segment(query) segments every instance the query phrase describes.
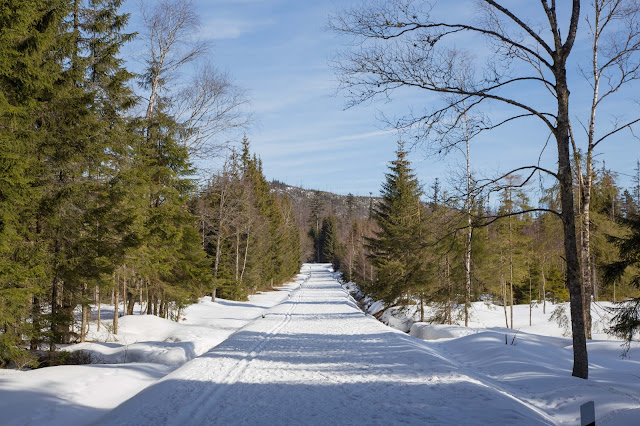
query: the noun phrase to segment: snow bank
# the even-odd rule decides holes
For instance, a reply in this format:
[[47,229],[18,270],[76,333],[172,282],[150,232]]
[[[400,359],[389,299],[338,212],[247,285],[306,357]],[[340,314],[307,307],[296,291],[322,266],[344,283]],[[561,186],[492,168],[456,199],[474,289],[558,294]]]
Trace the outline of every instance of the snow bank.
[[628,425],[638,425],[640,409],[640,382],[636,379],[640,368],[640,344],[634,344],[631,358],[621,358],[620,341],[588,341],[588,348],[590,368],[589,380],[582,380],[571,376],[573,356],[571,339],[538,335],[501,328],[494,328],[454,339],[441,340],[429,343],[437,350],[458,365],[466,375],[479,378],[486,383],[529,402],[552,416],[555,424],[580,424],[579,404],[595,400],[597,424]]
[[[179,323],[151,315],[133,315],[119,318],[119,332],[116,336],[107,331],[90,333],[89,339],[94,341],[69,346],[65,350],[72,351],[82,350],[91,354],[94,363],[108,363],[147,362],[177,367],[205,352],[223,340],[238,327],[228,327],[216,330],[213,326]],[[201,300],[199,304],[209,305],[209,309],[215,309],[215,305],[208,300]],[[247,322],[238,318],[236,326],[240,326]],[[219,320],[221,326],[225,321]]]
[[[374,424],[417,423],[455,423],[452,416],[472,418],[488,406],[487,401],[502,401],[484,423],[531,423],[537,418],[553,424],[579,424],[579,404],[595,400],[598,425],[637,425],[640,414],[640,343],[634,343],[627,358],[621,358],[621,341],[597,332],[588,344],[591,377],[587,381],[571,377],[572,359],[571,340],[557,321],[549,321],[554,311],[567,315],[566,305],[535,305],[530,313],[529,305],[514,306],[514,329],[505,328],[504,308],[485,302],[472,303],[470,327],[420,324],[418,307],[388,309],[381,318],[391,325],[423,340],[392,330],[358,312],[353,301],[328,278],[315,281],[308,276],[324,267],[305,265],[295,282],[279,291],[252,296],[248,302],[203,299],[186,309],[179,323],[143,315],[121,317],[118,336],[104,326],[99,334],[93,321],[91,342],[66,348],[70,351],[85,349],[105,364],[51,367],[25,372],[0,370],[0,425],[46,424],[51,425],[92,424],[111,415],[110,410],[151,385],[164,386],[169,403],[199,406],[198,400],[209,401],[207,393],[195,388],[193,401],[186,401],[177,385],[202,384],[204,390],[211,390],[211,376],[218,374],[224,388],[236,381],[235,391],[228,394],[228,424],[246,418],[247,412],[237,412],[238,403],[256,414],[254,421],[263,424],[266,408],[280,416],[280,424],[349,423],[347,415],[358,414],[358,424],[363,418]],[[593,317],[599,332],[608,327],[607,303],[593,304]],[[379,302],[367,300],[369,312],[379,312],[385,307]],[[103,306],[104,318],[113,315],[113,307]],[[425,318],[431,318],[436,309],[425,306]],[[239,329],[227,346],[218,344]],[[225,366],[242,368],[230,376]],[[365,414],[352,411],[355,405],[363,408]],[[192,372],[186,376],[175,376],[179,371]],[[199,423],[186,416],[183,423]],[[351,295],[357,289],[344,285]],[[335,404],[333,412],[328,408],[327,401]],[[150,416],[141,423],[152,423]],[[211,347],[216,349],[199,357]],[[522,419],[523,412],[533,416]],[[272,403],[289,400],[290,404]],[[405,417],[410,410],[415,417]],[[310,419],[309,412],[319,415]],[[128,412],[122,418],[132,419]]]
[[[307,278],[309,274],[301,274],[291,283],[275,291],[250,296],[248,303],[218,299],[213,303],[210,297],[201,298],[198,303],[186,308],[179,323],[150,315],[135,315],[119,317],[119,334],[113,334],[110,326],[114,311],[114,306],[102,305],[102,329],[97,333],[97,316],[90,324],[89,342],[64,347],[68,351],[82,350],[92,354],[94,365],[50,367],[28,371],[0,370],[0,426],[35,424],[62,425],[77,425],[92,424],[104,414],[194,358],[222,342],[239,329],[265,313],[271,308],[288,299],[288,294]],[[137,304],[133,312],[141,312]]]
[[[545,304],[534,302],[532,306],[525,304],[513,306],[513,324],[510,328],[511,308],[507,307],[506,317],[504,307],[488,301],[478,301],[470,304],[469,315],[469,328],[473,330],[500,327],[554,337],[570,337],[569,303],[555,304],[549,301]],[[410,333],[414,323],[420,322],[420,310],[417,304],[404,307],[394,307],[386,309],[379,319],[385,324],[406,333]],[[594,302],[591,307],[593,320],[592,333],[594,339],[607,340],[617,340],[606,332],[610,325],[611,315],[607,310],[614,305],[609,302]],[[365,312],[375,316],[386,308],[382,301],[375,301],[368,297],[363,295],[356,284],[349,282],[341,285],[364,306]],[[446,327],[423,332],[415,331],[417,337],[429,340],[441,338],[454,338],[469,334],[462,332],[452,335],[446,335]],[[427,304],[424,307],[424,317],[427,322],[438,313],[438,307]],[[454,323],[459,326],[464,323],[462,313],[456,309],[457,319]],[[420,335],[429,336],[424,338]]]
[[478,332],[476,330],[465,327],[435,324],[430,324],[423,322],[417,322],[412,325],[409,331],[410,335],[423,340],[432,340],[462,337]]
[[126,366],[118,365],[93,365],[49,367],[30,371],[23,371],[8,375],[0,375],[0,423],[4,426],[41,425],[63,425],[68,426],[92,424],[105,413],[172,371],[173,369],[165,366],[152,364],[127,364]]

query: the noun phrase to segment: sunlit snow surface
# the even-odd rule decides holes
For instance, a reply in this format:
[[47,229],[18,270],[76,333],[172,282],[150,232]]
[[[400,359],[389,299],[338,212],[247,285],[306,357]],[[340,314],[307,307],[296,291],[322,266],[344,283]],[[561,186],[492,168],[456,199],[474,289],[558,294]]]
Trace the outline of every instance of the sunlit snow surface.
[[[587,381],[570,377],[572,356],[569,339],[531,334],[532,329],[519,333],[513,344],[505,344],[505,329],[475,327],[472,332],[455,327],[436,330],[448,339],[423,341],[389,327],[360,311],[351,297],[334,278],[327,265],[304,265],[297,284],[292,284],[288,290],[261,296],[270,297],[269,302],[228,303],[235,305],[213,304],[206,299],[187,310],[184,324],[164,322],[148,316],[124,318],[122,336],[128,340],[126,356],[136,363],[48,368],[27,372],[0,373],[0,424],[150,424],[269,424],[579,424],[579,405],[594,399],[598,424],[638,424],[640,417],[640,350],[633,348],[630,359],[620,359],[620,341],[595,341],[589,343],[591,379]],[[114,363],[124,355],[122,345],[113,343],[92,349]],[[235,328],[247,324],[222,342],[221,328],[236,317]],[[143,343],[145,329],[154,337]],[[515,321],[528,322],[528,310],[526,318],[518,316]],[[284,301],[268,310],[279,298]]]

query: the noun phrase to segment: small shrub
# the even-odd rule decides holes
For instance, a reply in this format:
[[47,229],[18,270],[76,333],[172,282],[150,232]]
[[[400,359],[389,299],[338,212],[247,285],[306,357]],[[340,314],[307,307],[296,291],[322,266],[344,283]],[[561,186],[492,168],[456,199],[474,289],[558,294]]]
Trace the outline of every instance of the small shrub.
[[36,356],[24,347],[23,343],[15,334],[0,333],[0,368],[10,368],[14,367],[20,370],[37,367],[38,362]]
[[91,364],[93,361],[92,357],[90,353],[82,350],[70,352],[62,350],[64,351],[45,352],[39,359],[39,367],[44,367],[64,365],[82,365]]
[[571,331],[569,319],[566,313],[566,305],[558,305],[554,310],[549,318],[549,322],[556,322],[562,330],[562,335],[566,337],[571,336]]

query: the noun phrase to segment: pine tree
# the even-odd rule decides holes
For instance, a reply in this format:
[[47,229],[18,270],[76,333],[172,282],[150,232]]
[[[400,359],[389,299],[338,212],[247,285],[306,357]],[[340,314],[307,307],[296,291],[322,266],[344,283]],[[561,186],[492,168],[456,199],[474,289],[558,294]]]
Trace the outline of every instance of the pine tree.
[[[299,271],[301,254],[298,228],[289,200],[285,197],[280,198],[270,191],[262,170],[261,162],[255,155],[251,155],[249,142],[245,135],[242,142],[240,156],[233,152],[223,172],[216,177],[207,190],[202,203],[216,213],[209,215],[206,221],[209,225],[203,231],[206,249],[212,259],[216,290],[220,290],[221,296],[236,299],[245,299],[247,295],[261,288],[267,288],[287,281]],[[204,208],[200,206],[200,214],[203,215]]]
[[[614,282],[621,279],[626,273],[631,283],[636,289],[640,289],[640,215],[633,215],[628,218],[619,218],[620,223],[629,229],[629,234],[623,237],[610,236],[610,240],[618,247],[620,259],[605,266],[605,277],[608,282]],[[636,297],[628,301],[620,303],[611,310],[615,313],[612,323],[611,332],[625,340],[627,352],[630,347],[630,343],[640,331],[640,297]]]
[[419,184],[411,169],[403,143],[399,141],[396,160],[392,161],[381,191],[381,200],[373,212],[373,217],[380,230],[375,232],[375,237],[368,239],[368,247],[371,253],[369,257],[376,271],[376,279],[371,288],[372,296],[382,300],[391,305],[399,303],[404,298],[425,284],[425,271],[423,267],[422,251],[423,241],[419,238],[424,232],[424,212],[420,199],[422,192]]
[[311,203],[310,215],[308,220],[310,228],[308,234],[313,241],[314,251],[314,258],[315,262],[320,262],[322,249],[321,248],[320,232],[322,219],[324,210],[324,204],[321,193],[319,191],[315,191]]
[[131,76],[122,66],[122,60],[117,57],[120,49],[133,35],[121,33],[127,21],[127,15],[119,15],[117,9],[121,1],[94,0],[86,2],[74,0],[58,40],[60,60],[64,67],[56,86],[56,95],[51,101],[45,115],[45,125],[51,135],[41,144],[42,164],[40,184],[43,190],[39,211],[40,238],[47,243],[51,259],[51,316],[52,344],[69,341],[76,335],[73,326],[73,311],[78,303],[83,305],[83,322],[79,338],[84,339],[86,317],[88,313],[88,288],[104,283],[103,276],[115,268],[120,260],[128,231],[126,225],[132,219],[124,215],[121,170],[135,138],[123,115],[134,103],[133,97],[126,85]]
[[[47,280],[46,262],[42,244],[36,240],[37,226],[37,202],[41,192],[39,184],[40,164],[39,154],[41,145],[48,136],[48,129],[43,118],[48,104],[55,95],[55,85],[62,72],[57,56],[51,54],[56,50],[64,16],[68,9],[64,2],[32,0],[22,1],[5,1],[0,8],[0,27],[4,28],[0,33],[0,331],[0,364],[30,360],[23,350],[22,341],[24,337],[31,339],[31,348],[36,348],[40,338],[41,319],[31,306],[37,306],[45,291],[43,282]],[[36,313],[29,322],[30,309]]]
[[336,221],[335,217],[332,215],[323,218],[322,225],[319,238],[321,251],[320,256],[320,261],[324,263],[331,263],[335,270],[339,270],[341,266],[342,251],[342,247],[338,239],[338,235]]

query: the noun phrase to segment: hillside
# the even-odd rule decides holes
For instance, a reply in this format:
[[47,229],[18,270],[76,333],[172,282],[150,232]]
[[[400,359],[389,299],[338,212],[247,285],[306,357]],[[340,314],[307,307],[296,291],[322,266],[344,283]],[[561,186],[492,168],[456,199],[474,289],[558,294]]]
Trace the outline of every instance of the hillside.
[[297,224],[301,227],[306,227],[308,222],[311,211],[311,206],[318,201],[322,207],[322,216],[332,214],[339,219],[352,217],[364,219],[369,217],[370,206],[374,205],[379,199],[379,197],[356,196],[351,194],[347,195],[341,195],[328,192],[309,189],[293,186],[287,184],[273,179],[270,184],[272,191],[281,194],[286,194],[289,198],[296,215]]

